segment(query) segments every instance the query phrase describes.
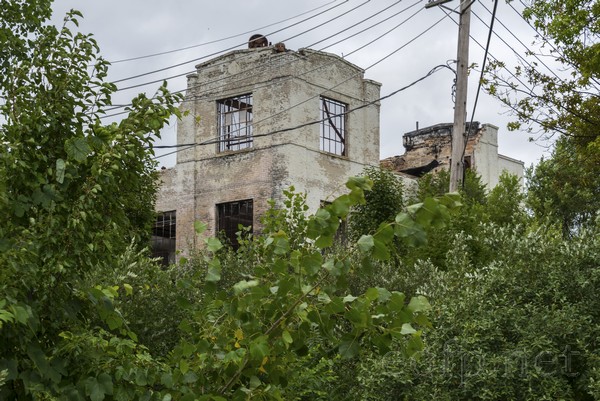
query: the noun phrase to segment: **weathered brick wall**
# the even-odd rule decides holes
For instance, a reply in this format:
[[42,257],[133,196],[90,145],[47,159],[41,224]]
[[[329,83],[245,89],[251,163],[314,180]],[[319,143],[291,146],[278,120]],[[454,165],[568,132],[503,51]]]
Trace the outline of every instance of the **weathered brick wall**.
[[[345,192],[344,184],[350,176],[359,174],[365,166],[379,164],[379,83],[364,79],[361,69],[334,55],[310,50],[296,52],[276,53],[270,48],[259,48],[232,52],[197,66],[197,72],[188,76],[188,90],[181,109],[190,112],[178,125],[177,135],[179,144],[214,142],[217,132],[217,100],[249,93],[253,95],[253,130],[254,140],[252,148],[231,152],[218,152],[216,143],[199,145],[178,153],[177,166],[162,172],[162,184],[156,207],[158,211],[177,210],[177,249],[189,250],[202,244],[193,231],[193,221],[199,220],[208,224],[207,236],[216,234],[218,204],[253,198],[254,210],[254,231],[260,230],[260,217],[268,207],[268,199],[280,200],[284,189],[294,184],[297,191],[306,192],[309,205],[314,211],[321,201]],[[348,115],[346,123],[347,156],[335,156],[319,151],[319,124],[305,124],[319,120],[320,94],[348,104],[350,110],[368,103],[374,103]],[[303,126],[290,131],[273,133],[278,130],[296,126]]]

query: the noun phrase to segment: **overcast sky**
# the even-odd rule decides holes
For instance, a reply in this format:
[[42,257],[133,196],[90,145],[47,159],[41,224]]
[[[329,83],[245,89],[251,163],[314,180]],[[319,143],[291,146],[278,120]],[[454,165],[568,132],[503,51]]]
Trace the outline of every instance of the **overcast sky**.
[[[386,95],[422,77],[435,66],[456,59],[457,26],[444,9],[438,7],[424,9],[425,1],[407,0],[307,0],[299,1],[263,0],[196,1],[188,0],[171,1],[159,0],[93,1],[55,0],[54,21],[60,22],[68,9],[75,8],[84,14],[79,30],[86,33],[93,33],[105,58],[113,62],[109,76],[109,80],[118,80],[180,64],[181,66],[117,83],[119,89],[179,75],[169,80],[171,90],[183,90],[186,85],[185,73],[193,71],[195,65],[230,49],[244,49],[251,33],[264,33],[272,43],[283,41],[292,50],[307,47],[334,53],[365,69],[365,77],[382,83],[381,95]],[[454,76],[450,70],[443,69],[416,85],[382,102],[381,111],[381,158],[403,154],[402,133],[414,130],[418,121],[420,127],[453,121],[452,83]],[[482,91],[474,120],[499,126],[499,153],[521,160],[528,166],[548,152],[548,142],[530,142],[528,133],[507,131],[506,124],[513,119],[500,103]],[[534,31],[508,4],[500,0],[494,30],[499,36],[491,37],[490,56],[516,66],[515,51],[524,56],[526,50],[514,36],[533,49]],[[485,47],[493,0],[476,0],[473,5],[471,36]],[[154,83],[120,92],[113,99],[114,104],[125,104],[139,92],[154,93],[160,84]],[[480,73],[473,72],[469,78],[468,115],[470,119]],[[470,43],[470,62],[481,66],[484,50],[472,39]],[[162,144],[176,144],[175,128],[164,131]],[[189,47],[190,49],[126,61],[120,61]],[[445,3],[448,8],[458,7],[458,0]],[[174,158],[162,158],[167,166],[174,164]],[[382,35],[382,37],[362,49],[356,50]],[[523,8],[518,0],[512,5],[518,9]],[[362,30],[366,30],[346,40],[341,40]]]

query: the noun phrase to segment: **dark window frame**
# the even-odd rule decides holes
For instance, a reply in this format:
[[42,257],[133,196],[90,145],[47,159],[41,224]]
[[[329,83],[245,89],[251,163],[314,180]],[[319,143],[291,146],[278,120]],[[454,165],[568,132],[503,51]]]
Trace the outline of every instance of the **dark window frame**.
[[167,266],[170,264],[175,263],[176,247],[176,210],[161,212],[157,213],[156,219],[152,229],[151,245],[152,255],[153,258],[160,258],[162,266]]
[[254,204],[253,199],[245,199],[236,201],[220,203],[216,205],[217,221],[217,232],[222,234],[236,250],[239,246],[237,239],[237,232],[240,231],[239,226],[240,224],[245,227],[250,227],[249,233],[253,233],[254,220]]
[[250,93],[223,99],[217,101],[217,115],[218,135],[219,139],[218,144],[218,152],[237,151],[253,147],[253,95]]
[[322,96],[320,98],[320,133],[319,148],[322,151],[340,156],[347,156],[347,115],[348,105],[340,101]]

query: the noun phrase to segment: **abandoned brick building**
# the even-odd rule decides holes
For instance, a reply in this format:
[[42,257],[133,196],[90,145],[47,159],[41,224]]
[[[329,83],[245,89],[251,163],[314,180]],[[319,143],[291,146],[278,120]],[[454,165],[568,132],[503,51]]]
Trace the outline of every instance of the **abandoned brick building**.
[[[403,144],[406,151],[403,155],[390,157],[381,161],[382,166],[400,174],[406,179],[419,177],[429,172],[449,168],[451,157],[451,148],[453,123],[439,124],[403,134]],[[481,178],[482,182],[490,189],[497,185],[499,178],[504,170],[523,179],[524,162],[498,154],[498,127],[493,125],[474,122],[471,127],[464,154],[464,163],[466,168],[474,169]]]
[[365,78],[362,69],[335,55],[309,49],[290,51],[279,44],[232,51],[196,66],[196,72],[187,76],[187,93],[179,109],[187,113],[177,126],[177,142],[180,146],[175,167],[161,171],[162,185],[155,205],[159,215],[153,234],[153,247],[156,256],[162,256],[166,262],[174,260],[175,249],[184,250],[194,249],[200,240],[194,232],[194,220],[209,224],[205,235],[214,235],[222,231],[234,242],[239,223],[260,230],[260,216],[268,209],[268,199],[281,200],[284,190],[293,185],[297,191],[307,192],[307,205],[314,211],[322,201],[342,193],[347,178],[360,173],[365,167],[379,165],[379,110],[380,84]]

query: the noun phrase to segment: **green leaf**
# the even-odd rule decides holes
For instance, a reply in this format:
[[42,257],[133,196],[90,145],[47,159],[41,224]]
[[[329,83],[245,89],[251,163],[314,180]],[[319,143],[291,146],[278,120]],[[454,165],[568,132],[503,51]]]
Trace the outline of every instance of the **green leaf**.
[[337,277],[341,275],[342,273],[343,263],[339,261],[337,262],[336,263],[334,259],[329,259],[323,264],[323,268],[327,271],[333,276]]
[[258,286],[261,283],[257,280],[252,280],[246,281],[248,280],[242,280],[234,285],[233,287],[235,295],[239,295],[242,292],[250,288]]
[[216,238],[212,237],[204,239],[206,244],[207,244],[207,249],[212,252],[216,252],[217,251],[223,247],[222,243]]
[[69,158],[74,160],[80,162],[86,159],[91,150],[86,138],[70,138],[65,143],[65,150]]
[[168,388],[172,388],[173,386],[173,377],[171,373],[166,373],[166,372],[161,375],[161,384]]
[[333,201],[330,207],[334,214],[339,217],[344,218],[348,213],[352,202],[351,201],[349,195],[342,195]]
[[252,360],[262,362],[263,358],[269,355],[270,350],[267,342],[267,338],[265,336],[261,336],[256,339],[250,343],[250,355]]
[[282,233],[279,235],[274,236],[274,253],[278,255],[283,255],[288,253],[290,249],[290,247],[288,239],[286,238],[284,233]]
[[392,294],[391,292],[384,288],[378,287],[377,286],[378,296],[378,301],[382,303],[384,303],[388,301],[391,298]]
[[133,288],[130,284],[124,283],[123,286],[125,290],[127,296],[129,296],[133,295]]
[[404,306],[405,296],[404,294],[396,291],[393,291],[389,302],[389,306],[391,310],[400,311],[402,310]]
[[181,373],[185,375],[189,370],[189,365],[187,361],[183,359],[182,358],[179,362],[179,366]]
[[360,237],[360,238],[357,242],[359,249],[362,253],[366,253],[370,251],[374,246],[374,239],[372,235],[364,235]]
[[88,377],[85,382],[85,387],[86,395],[88,395],[92,401],[101,401],[105,399],[105,392],[103,386],[98,381],[95,377]]
[[292,344],[293,342],[292,336],[290,334],[287,330],[284,330],[282,333],[282,337],[283,341],[287,344]]
[[24,307],[17,305],[13,305],[9,307],[12,311],[12,314],[17,322],[21,323],[22,324],[27,324],[27,322],[31,314],[29,307]]
[[358,355],[359,349],[358,338],[351,335],[346,335],[343,340],[338,347],[338,351],[340,355],[343,359],[349,359],[354,357]]
[[414,313],[421,312],[426,312],[430,310],[431,306],[428,301],[424,296],[419,295],[412,298],[411,299],[408,306],[407,307],[408,310]]
[[197,235],[204,233],[208,226],[207,224],[199,221],[194,221],[194,228]]
[[374,241],[373,257],[378,260],[387,260],[389,259],[391,255],[387,245],[383,242],[376,239]]
[[62,159],[57,159],[56,162],[56,179],[58,183],[62,184],[64,180],[65,168],[65,161]]
[[369,301],[373,301],[377,299],[379,295],[377,288],[370,288],[365,292],[365,296]]
[[320,270],[322,263],[322,256],[320,252],[315,251],[305,255],[301,256],[300,262],[302,266],[307,274],[312,275],[316,274]]
[[101,373],[98,377],[98,383],[104,394],[111,395],[113,394],[113,386],[112,377],[109,375],[105,373]]
[[364,190],[370,190],[372,189],[373,181],[369,178],[364,176],[361,176],[357,177],[350,177],[345,186],[351,190],[359,189]]
[[212,259],[209,263],[209,264],[205,280],[208,282],[216,282],[220,281],[221,277],[221,268],[220,261],[217,259]]
[[343,302],[346,303],[352,302],[358,298],[351,295],[348,295],[343,298]]
[[418,331],[414,329],[410,323],[404,323],[401,328],[401,329],[400,333],[404,335],[409,334],[413,334],[417,332]]
[[257,388],[262,384],[259,378],[258,377],[253,375],[254,376],[251,376],[249,384],[250,385],[250,389],[253,390]]

